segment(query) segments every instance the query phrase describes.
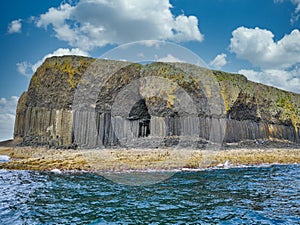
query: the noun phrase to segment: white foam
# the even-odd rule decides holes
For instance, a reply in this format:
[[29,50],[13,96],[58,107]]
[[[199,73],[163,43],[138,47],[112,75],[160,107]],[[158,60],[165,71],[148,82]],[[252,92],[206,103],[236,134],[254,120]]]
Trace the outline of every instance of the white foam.
[[63,172],[61,170],[57,169],[52,169],[50,172],[58,174],[61,174]]
[[10,157],[6,155],[0,155],[0,162],[6,162],[10,161]]
[[230,168],[230,162],[231,161],[227,160],[226,161],[224,164],[224,168]]

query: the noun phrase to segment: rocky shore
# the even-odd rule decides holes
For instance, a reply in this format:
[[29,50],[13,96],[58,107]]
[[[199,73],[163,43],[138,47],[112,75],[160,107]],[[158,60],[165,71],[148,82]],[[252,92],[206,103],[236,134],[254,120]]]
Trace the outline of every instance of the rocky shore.
[[51,149],[44,147],[13,147],[6,144],[0,147],[0,155],[5,156],[9,156],[11,160],[4,162],[0,162],[0,169],[33,170],[50,171],[54,169],[62,170],[89,171],[113,171],[136,170],[170,170],[197,169],[217,167],[221,168],[231,166],[270,164],[289,164],[300,163],[300,146],[287,143],[278,142],[250,143],[243,143],[227,145],[219,149],[214,149],[198,150],[169,148],[159,149],[80,149],[76,150],[58,149]]

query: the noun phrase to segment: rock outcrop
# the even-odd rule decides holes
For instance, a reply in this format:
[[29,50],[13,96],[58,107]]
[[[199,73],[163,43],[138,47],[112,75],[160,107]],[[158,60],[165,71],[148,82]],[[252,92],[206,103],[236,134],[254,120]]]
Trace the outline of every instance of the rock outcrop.
[[215,71],[183,63],[155,63],[144,65],[128,62],[105,60],[74,56],[64,56],[48,58],[32,77],[28,90],[20,97],[16,115],[14,136],[23,140],[22,145],[43,145],[67,147],[81,146],[86,147],[119,146],[140,147],[140,146],[155,147],[170,145],[201,147],[207,143],[225,143],[259,139],[280,140],[295,142],[299,142],[300,136],[300,95],[249,81],[243,75],[231,74],[220,71]]

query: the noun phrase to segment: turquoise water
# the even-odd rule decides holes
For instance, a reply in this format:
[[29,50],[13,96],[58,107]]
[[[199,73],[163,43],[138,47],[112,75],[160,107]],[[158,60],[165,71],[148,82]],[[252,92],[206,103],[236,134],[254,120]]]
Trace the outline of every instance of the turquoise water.
[[119,224],[300,224],[300,165],[276,165],[267,167],[233,168],[229,169],[192,172],[180,172],[160,183],[149,186],[127,186],[114,183],[97,174],[89,173],[71,173],[55,174],[50,172],[16,171],[0,170],[0,224]]

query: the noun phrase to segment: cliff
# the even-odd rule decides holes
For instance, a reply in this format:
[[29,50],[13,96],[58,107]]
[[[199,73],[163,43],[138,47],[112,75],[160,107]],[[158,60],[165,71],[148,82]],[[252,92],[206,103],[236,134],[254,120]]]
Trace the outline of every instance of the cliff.
[[16,117],[14,137],[23,139],[23,145],[75,146],[75,145],[92,147],[114,145],[126,145],[132,147],[140,145],[154,147],[178,144],[182,145],[191,144],[201,147],[205,142],[222,143],[237,142],[245,140],[266,139],[299,142],[300,132],[300,95],[249,81],[243,75],[231,74],[220,71],[214,71],[183,63],[154,63],[143,66],[139,64],[119,61],[103,60],[75,56],[49,57],[38,69],[32,78],[27,92],[23,94],[19,100]]

